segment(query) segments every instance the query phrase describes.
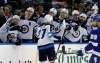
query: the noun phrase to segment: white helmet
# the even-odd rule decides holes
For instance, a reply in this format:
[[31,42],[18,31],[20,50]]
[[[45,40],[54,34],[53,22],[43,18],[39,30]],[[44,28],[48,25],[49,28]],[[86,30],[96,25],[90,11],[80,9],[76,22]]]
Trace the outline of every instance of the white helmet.
[[72,13],[72,15],[76,15],[75,14],[79,15],[81,13],[77,10],[73,10]]
[[14,15],[12,18],[12,19],[16,19],[20,20],[20,17],[18,15]]
[[42,18],[42,17],[38,19],[37,22],[39,25],[46,24],[51,24],[51,20],[50,20],[47,18]]
[[27,10],[32,12],[33,14],[34,12],[34,8],[32,7],[28,7]]
[[20,21],[20,17],[18,15],[14,15],[12,18],[10,23],[14,23],[15,25],[19,25],[18,24]]
[[97,5],[95,3],[93,7],[92,5],[92,9],[97,10],[99,9]]
[[62,8],[60,12],[63,12],[67,14],[69,13],[68,9],[64,8]]
[[91,9],[93,9],[94,13],[92,14],[97,14],[99,9],[97,5],[95,3],[94,6],[93,5]]
[[48,11],[51,12],[55,15],[57,14],[57,10],[54,8],[52,8]]
[[51,24],[53,20],[53,17],[51,15],[47,14],[44,18],[45,19],[44,22],[47,23]]
[[86,21],[87,18],[87,15],[85,13],[81,13],[80,16],[80,17],[84,17]]

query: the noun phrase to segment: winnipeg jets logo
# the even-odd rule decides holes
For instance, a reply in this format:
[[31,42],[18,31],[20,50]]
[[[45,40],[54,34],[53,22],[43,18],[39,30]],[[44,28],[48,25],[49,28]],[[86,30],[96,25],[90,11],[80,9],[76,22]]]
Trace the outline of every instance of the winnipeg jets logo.
[[75,38],[78,38],[80,35],[80,31],[76,31],[71,35]]
[[11,33],[7,35],[7,39],[9,40],[12,40],[17,38],[14,33]]
[[29,31],[29,27],[26,25],[22,25],[21,28],[21,32],[23,33],[27,33]]

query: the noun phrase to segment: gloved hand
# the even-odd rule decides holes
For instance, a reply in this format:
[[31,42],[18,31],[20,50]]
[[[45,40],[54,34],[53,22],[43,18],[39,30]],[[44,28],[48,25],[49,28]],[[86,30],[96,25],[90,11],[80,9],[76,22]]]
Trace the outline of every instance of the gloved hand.
[[18,39],[15,43],[15,45],[19,46],[20,44],[21,46],[21,39]]
[[10,18],[6,21],[6,25],[10,25],[12,20],[12,17]]
[[94,49],[94,45],[93,47],[92,43],[89,43],[85,48],[86,52],[87,51]]
[[73,30],[76,31],[78,30],[78,25],[77,25],[73,27]]
[[83,56],[84,55],[82,51],[83,50],[78,50],[77,53],[78,56]]
[[20,44],[21,46],[21,42],[19,41],[14,43],[16,44],[15,45],[19,46]]
[[66,25],[66,30],[71,30],[71,26],[70,25]]
[[66,54],[65,47],[63,44],[62,48],[62,52],[65,54]]
[[61,44],[62,41],[60,36],[55,36],[53,37],[59,40],[54,40],[54,42],[59,43],[60,42]]
[[21,31],[21,27],[19,26],[15,26],[10,29],[12,32],[12,30],[16,30]]

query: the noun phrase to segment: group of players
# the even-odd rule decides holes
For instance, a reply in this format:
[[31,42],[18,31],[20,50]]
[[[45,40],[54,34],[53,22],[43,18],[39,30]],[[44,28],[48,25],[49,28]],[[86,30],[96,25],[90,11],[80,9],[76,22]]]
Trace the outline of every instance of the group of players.
[[[54,45],[54,41],[61,42],[73,42],[75,43],[80,41],[80,39],[84,41],[88,41],[89,34],[91,34],[90,36],[89,43],[85,48],[85,49],[83,50],[92,52],[93,55],[91,56],[90,63],[99,63],[100,61],[100,53],[99,55],[100,46],[99,41],[100,43],[100,16],[98,13],[97,15],[98,8],[96,4],[94,4],[94,6],[90,9],[92,9],[91,14],[88,19],[88,22],[85,24],[87,25],[86,27],[84,23],[87,19],[87,15],[84,13],[77,11],[79,10],[75,10],[72,12],[72,16],[69,16],[69,12],[68,9],[64,8],[61,8],[59,12],[59,16],[56,17],[57,13],[57,10],[55,8],[51,8],[48,13],[43,17],[38,17],[37,21],[34,21],[28,20],[29,17],[34,14],[34,8],[30,7],[26,9],[24,19],[20,19],[20,16],[16,15],[13,16],[9,18],[6,22],[0,29],[0,42],[7,43],[13,43],[17,45],[21,45],[21,43],[33,43],[33,32],[38,39],[38,43],[37,45],[39,53],[39,61],[42,63],[46,63],[44,62],[48,59],[50,62],[51,63],[55,63],[56,55]],[[77,51],[78,55],[82,55],[82,50]],[[97,53],[99,54],[94,54]],[[87,27],[87,31],[86,29]]]

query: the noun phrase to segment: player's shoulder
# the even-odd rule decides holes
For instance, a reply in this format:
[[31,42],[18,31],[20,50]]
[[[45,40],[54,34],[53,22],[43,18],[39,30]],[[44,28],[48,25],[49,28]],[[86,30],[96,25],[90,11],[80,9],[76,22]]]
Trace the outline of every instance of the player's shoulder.
[[46,29],[50,29],[50,25],[43,25],[37,28]]
[[51,15],[47,14],[46,13],[45,17],[51,17]]
[[23,24],[29,22],[26,20],[22,20],[18,23],[21,24]]
[[88,31],[83,27],[79,26],[80,31],[86,31],[84,32]]
[[94,27],[91,31],[91,34],[98,34],[98,33],[100,30],[99,31],[98,27]]
[[42,28],[49,28],[51,26],[49,25],[43,25]]
[[52,25],[46,25],[46,28],[48,28]]
[[51,15],[47,14],[47,16],[46,14],[44,18],[48,20],[53,20],[53,17]]
[[53,21],[52,25],[56,27],[60,25],[58,21]]

